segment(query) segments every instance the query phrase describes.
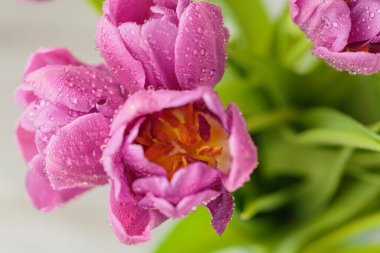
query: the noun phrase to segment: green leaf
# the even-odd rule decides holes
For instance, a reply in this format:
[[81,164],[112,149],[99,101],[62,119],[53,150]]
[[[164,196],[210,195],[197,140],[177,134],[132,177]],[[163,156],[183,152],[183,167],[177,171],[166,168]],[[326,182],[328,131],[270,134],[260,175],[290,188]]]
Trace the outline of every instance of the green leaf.
[[87,0],[95,9],[98,13],[101,13],[102,11],[103,0]]
[[376,213],[366,217],[360,218],[329,234],[316,241],[305,248],[304,253],[316,253],[337,252],[341,253],[356,252],[361,252],[365,253],[370,252],[380,252],[380,243],[379,239],[380,231],[380,213]]
[[261,155],[260,160],[263,165],[262,171],[266,176],[271,178],[277,176],[285,175],[295,177],[303,177],[304,179],[299,185],[299,189],[292,194],[293,201],[297,203],[297,210],[302,217],[310,216],[323,210],[337,192],[348,163],[350,161],[353,150],[350,148],[338,149],[334,149],[323,147],[315,147],[307,146],[292,142],[283,137],[276,135],[271,131],[266,136],[260,149]]
[[295,140],[299,143],[308,144],[320,144],[338,146],[342,146],[375,151],[380,152],[380,138],[378,134],[346,115],[332,109],[324,108],[317,108],[309,111],[300,117],[299,121],[306,130],[295,136]]
[[271,45],[270,41],[272,34],[272,25],[269,18],[268,13],[266,9],[261,0],[222,0],[227,6],[231,11],[235,19],[237,24],[241,31],[241,35],[245,38],[251,51],[255,53],[261,55],[268,53]]
[[305,146],[290,140],[286,136],[288,135],[288,131],[284,130],[280,132],[272,130],[260,136],[260,157],[261,165],[264,167],[261,171],[266,177],[271,178],[278,176],[282,176],[305,177],[309,178],[314,177],[315,174],[320,174],[331,167],[331,161],[334,161],[338,153],[338,150],[328,149],[322,147],[310,146]]
[[216,90],[224,103],[226,105],[231,102],[235,103],[239,108],[242,113],[247,116],[248,115],[256,114],[262,111],[266,106],[265,97],[259,92],[247,81],[243,79],[234,71],[230,68],[228,68],[225,73],[223,79],[217,84]]
[[351,219],[365,208],[369,204],[376,200],[380,191],[380,186],[366,183],[364,182],[358,182],[350,185],[345,191],[340,193],[338,197],[334,202],[333,205],[317,218],[308,223],[302,224],[297,228],[291,228],[273,253],[288,253],[299,252],[304,247],[317,238],[334,229],[335,229]]
[[257,214],[263,212],[271,211],[276,209],[282,206],[291,200],[294,195],[294,189],[290,189],[286,190],[281,190],[281,191],[270,194],[265,195],[258,198],[250,202],[249,203],[243,210],[240,215],[241,220],[248,220],[255,216]]
[[210,224],[210,216],[205,208],[198,208],[198,210],[182,221],[174,228],[163,243],[157,248],[156,253],[173,253],[177,252],[186,253],[210,253],[218,250],[235,246],[248,245],[252,243],[254,239],[250,237],[250,232],[246,230],[246,226],[242,228],[243,224],[239,223],[236,217],[229,224],[226,231],[222,236],[218,236],[212,228]]
[[251,133],[255,133],[266,130],[271,130],[271,128],[276,127],[294,118],[297,114],[295,110],[290,108],[284,108],[284,109],[276,111],[267,111],[247,118],[246,121],[248,129]]
[[[314,174],[314,176],[305,182],[303,186],[299,192],[302,203],[299,208],[303,215],[309,215],[317,213],[323,211],[335,195],[339,187],[346,167],[353,152],[352,148],[345,148],[337,154],[337,155],[334,159],[327,161],[328,165],[327,166],[322,164],[319,169],[318,173]],[[313,159],[313,156],[308,158]],[[318,163],[320,161],[314,161]]]

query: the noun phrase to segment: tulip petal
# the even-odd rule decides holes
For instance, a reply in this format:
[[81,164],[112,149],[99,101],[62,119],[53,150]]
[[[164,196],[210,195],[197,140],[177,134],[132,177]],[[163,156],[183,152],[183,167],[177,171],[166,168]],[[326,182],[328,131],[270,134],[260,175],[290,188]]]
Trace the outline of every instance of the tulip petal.
[[370,40],[378,35],[380,31],[380,14],[378,10],[380,10],[380,2],[371,0],[363,0],[359,1],[349,1],[353,5],[351,11],[351,15],[352,27],[348,43],[364,42]]
[[207,189],[214,188],[218,188],[218,175],[216,170],[211,168],[204,164],[200,163],[194,163],[180,170],[175,173],[173,179],[169,182],[166,177],[149,177],[137,179],[132,186],[134,193],[144,195],[148,193],[153,193],[156,197],[160,197],[164,198],[173,204],[176,205],[184,198],[201,192]]
[[230,114],[230,123],[231,127],[230,131],[229,148],[232,159],[231,169],[227,175],[222,174],[222,181],[224,186],[229,192],[233,192],[242,186],[245,182],[249,180],[249,177],[258,164],[257,155],[257,150],[250,136],[248,131],[244,120],[241,114],[235,104],[230,104],[228,110]]
[[21,151],[23,158],[26,162],[30,162],[30,161],[34,156],[38,154],[38,152],[35,143],[35,133],[33,132],[27,131],[22,125],[23,117],[25,116],[22,116],[19,120],[16,126],[16,138],[18,146]]
[[209,3],[201,2],[192,2],[186,9],[180,19],[177,39],[175,47],[175,67],[177,78],[182,89],[194,89],[198,86],[205,86],[214,87],[223,75],[225,69],[226,57],[226,47],[227,35],[224,28],[222,15],[220,7]]
[[114,230],[120,241],[129,244],[134,244],[144,242],[150,240],[151,236],[150,230],[164,222],[167,218],[160,214],[159,212],[151,210],[147,210],[140,207],[135,200],[128,195],[128,191],[121,191],[119,197],[117,200],[114,185],[111,183],[109,215],[109,219]]
[[145,82],[145,75],[143,67],[141,63],[133,58],[126,48],[117,28],[113,25],[110,22],[104,15],[99,20],[96,39],[98,50],[99,48],[100,53],[107,63],[113,73],[122,85],[123,84],[127,91],[132,93],[144,88]]
[[[39,69],[49,65],[82,65],[67,49],[63,48],[47,48],[45,49],[41,49],[34,53],[29,59],[26,65],[23,76],[24,79],[31,73]],[[24,82],[16,89],[14,96],[15,103],[20,106],[25,107],[37,99],[28,83]]]
[[60,129],[50,140],[46,150],[46,171],[54,189],[64,189],[77,187],[101,185],[107,183],[107,177],[102,165],[100,163],[101,151],[101,147],[108,135],[109,121],[103,116],[97,113],[93,113],[81,117]]
[[105,115],[112,117],[114,112],[124,100],[120,87],[108,71],[99,68],[84,66],[69,66],[47,66],[32,73],[28,76],[27,80],[33,88],[35,95],[42,99],[67,107],[69,109],[80,112],[88,112],[100,105],[107,105],[108,108],[102,108]]
[[291,14],[293,19],[314,43],[316,47],[325,47],[337,52],[343,50],[347,44],[351,28],[350,9],[344,0],[291,0],[290,4]]
[[132,96],[130,96],[123,106],[122,106],[114,120],[111,127],[111,136],[118,128],[129,124],[136,119],[142,116],[148,115],[162,110],[168,108],[180,107],[191,103],[204,100],[206,106],[212,113],[216,114],[225,128],[228,129],[227,116],[223,107],[223,105],[217,95],[209,88],[198,88],[198,89],[190,91],[159,90],[152,92],[146,90],[142,90]]
[[162,82],[161,86],[170,89],[178,89],[178,83],[176,75],[174,70],[175,66],[174,61],[174,48],[177,35],[177,29],[176,25],[167,20],[152,20],[143,25],[142,29],[142,33],[150,47],[153,58],[157,64],[156,68],[158,72],[156,74],[158,78],[162,79],[163,84]]
[[153,6],[153,0],[107,0],[104,4],[103,8],[103,12],[109,17],[115,26],[117,26],[123,23],[129,22],[133,22],[139,24],[143,24],[145,20],[149,18],[150,10],[151,6]]
[[198,206],[202,204],[207,203],[216,198],[220,193],[218,190],[219,186],[218,175],[215,169],[210,168],[206,165],[201,163],[194,163],[185,168],[182,169],[175,173],[173,179],[169,182],[166,177],[150,177],[138,179],[133,183],[132,187],[135,193],[146,197],[141,200],[140,204],[146,208],[156,209],[171,218],[178,218],[186,216]]
[[39,155],[36,155],[30,163],[30,169],[27,175],[26,180],[26,187],[30,198],[34,206],[38,209],[42,211],[50,211],[58,207],[87,190],[89,188],[77,188],[60,191],[55,190],[52,188],[44,170],[43,158]]
[[151,209],[159,211],[167,217],[175,219],[183,218],[190,214],[191,212],[195,211],[198,206],[208,203],[217,198],[220,194],[220,192],[212,190],[205,190],[195,194],[191,195],[183,198],[177,205],[174,205],[164,198],[159,198],[149,193],[138,203],[143,207],[147,209]]
[[320,47],[313,50],[315,56],[324,60],[330,65],[335,68],[339,70],[343,70],[348,71],[352,73],[358,74],[369,75],[376,73],[380,70],[380,53],[355,52],[344,52],[338,53],[329,51],[327,48]]
[[178,0],[154,0],[154,3],[159,6],[165,7],[166,8],[175,10],[177,6]]
[[151,20],[142,26],[132,23],[125,23],[119,27],[120,32],[127,49],[132,54],[135,59],[140,61],[144,67],[147,79],[146,82],[147,82],[146,86],[158,89],[163,88],[174,89],[178,89],[178,83],[174,71],[174,45],[177,34],[177,27],[172,23],[166,20]]
[[39,69],[49,65],[71,65],[78,66],[83,64],[74,57],[68,49],[64,48],[44,48],[37,51],[29,58],[24,71],[24,79],[29,74]]
[[234,203],[232,194],[225,191],[223,191],[223,193],[219,195],[216,199],[207,204],[207,206],[209,209],[212,216],[212,221],[211,223],[215,231],[220,235],[225,231],[227,225],[231,219],[233,214],[234,208]]

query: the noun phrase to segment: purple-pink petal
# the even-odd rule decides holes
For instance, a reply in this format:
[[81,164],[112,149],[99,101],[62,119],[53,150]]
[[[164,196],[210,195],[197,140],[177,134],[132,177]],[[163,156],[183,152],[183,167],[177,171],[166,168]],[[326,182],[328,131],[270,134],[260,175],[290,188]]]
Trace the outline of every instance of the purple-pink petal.
[[352,6],[351,13],[351,17],[352,27],[348,43],[352,43],[363,42],[370,40],[378,35],[380,31],[380,14],[378,10],[380,10],[380,2],[375,0],[361,0],[359,1],[350,1]]
[[[114,230],[120,241],[129,244],[134,244],[144,242],[150,240],[151,236],[150,230],[167,220],[164,216],[158,212],[153,210],[147,210],[139,206],[137,202],[130,196],[128,191],[124,191],[116,193],[112,182],[111,180],[110,202],[109,211],[109,219]],[[118,194],[118,198],[114,197]]]
[[33,89],[35,95],[42,99],[56,103],[75,111],[84,112],[89,112],[96,107],[98,103],[102,103],[108,102],[109,109],[104,109],[108,116],[112,117],[113,113],[124,99],[121,89],[114,78],[105,70],[98,68],[83,66],[75,66],[69,65],[67,66],[47,66],[28,75],[26,80]]
[[[25,80],[29,74],[37,70],[49,65],[71,65],[78,66],[83,64],[75,58],[67,49],[63,48],[47,48],[45,49],[41,49],[31,55],[25,67],[23,75],[23,79]],[[25,107],[37,99],[32,90],[32,89],[27,82],[23,82],[16,90],[14,97],[16,104],[20,106]]]
[[217,198],[207,204],[208,209],[209,209],[212,216],[212,221],[211,223],[215,231],[220,235],[225,231],[227,225],[231,219],[233,214],[234,208],[234,203],[232,194],[228,192],[224,191]]
[[138,179],[132,185],[133,189],[136,194],[144,195],[148,193],[153,193],[157,197],[164,198],[174,205],[176,205],[185,197],[199,193],[210,188],[218,188],[219,184],[218,179],[218,174],[216,170],[211,168],[204,164],[200,163],[194,163],[175,173],[173,178],[170,182],[166,177],[149,177]]
[[161,83],[158,88],[163,87],[170,89],[179,89],[177,78],[175,72],[175,61],[174,48],[178,30],[176,25],[171,22],[167,20],[163,19],[164,20],[152,20],[143,25],[142,29],[142,33],[146,39],[146,41],[150,48],[152,56],[157,65],[156,67],[157,71],[156,75],[158,79],[161,79]]
[[98,48],[102,56],[107,63],[110,67],[113,73],[121,84],[123,84],[128,92],[134,92],[144,88],[145,82],[145,75],[143,67],[141,63],[133,58],[129,52],[126,48],[117,28],[104,16],[102,16],[99,21],[98,26],[96,39]]
[[44,170],[44,164],[42,156],[36,155],[30,163],[30,169],[26,177],[26,187],[30,198],[34,206],[38,209],[42,211],[50,211],[60,206],[66,202],[82,193],[89,188],[78,188],[70,189],[59,191],[52,188],[46,174]]
[[210,3],[200,2],[194,2],[189,5],[181,16],[179,24],[175,52],[175,67],[177,78],[182,89],[193,89],[199,86],[206,86],[213,87],[221,78],[225,70],[226,54],[225,50],[227,38],[223,24],[223,20],[220,7]]
[[257,150],[250,136],[242,116],[235,104],[230,104],[228,110],[230,114],[230,128],[229,149],[231,154],[232,160],[231,168],[229,172],[225,175],[224,173],[222,176],[222,181],[224,186],[229,192],[233,192],[242,186],[246,182],[248,181],[251,174],[258,164],[257,155]]
[[127,49],[133,57],[141,62],[144,68],[147,80],[145,86],[157,89],[164,88],[177,89],[178,85],[174,71],[174,47],[177,31],[177,27],[169,21],[163,20],[151,20],[142,26],[132,23],[125,23],[119,27],[120,33]]
[[315,47],[324,47],[328,48],[332,51],[340,51],[344,49],[347,43],[351,28],[350,14],[350,10],[344,0],[291,0],[291,11],[293,19],[314,43]]
[[179,218],[183,218],[190,214],[191,212],[195,211],[198,206],[204,205],[218,197],[221,193],[219,191],[209,190],[205,190],[198,193],[184,197],[180,201],[176,206],[164,198],[160,198],[155,196],[150,193],[144,198],[139,202],[140,206],[141,206],[147,209],[151,209],[158,210],[167,217],[175,219]]
[[29,74],[39,69],[49,65],[71,65],[78,66],[83,64],[73,56],[70,51],[65,48],[42,48],[33,54],[29,59],[24,70],[24,79]]
[[32,132],[26,130],[22,125],[23,117],[25,116],[22,116],[19,120],[16,127],[15,131],[16,135],[16,139],[18,146],[21,151],[23,158],[26,162],[30,162],[34,156],[38,154],[37,148],[34,142],[35,138],[35,134]]
[[131,22],[139,24],[143,24],[145,20],[149,18],[150,9],[153,4],[153,0],[108,0],[104,2],[103,10],[104,14],[106,14],[113,23],[113,24],[117,26],[122,23]]
[[330,65],[335,68],[339,70],[343,70],[348,71],[352,73],[368,75],[374,74],[380,70],[380,53],[356,52],[331,52],[326,48],[320,47],[313,50],[313,54],[317,57],[323,59]]
[[77,187],[94,186],[107,183],[107,176],[100,162],[101,152],[101,147],[108,135],[109,127],[109,120],[99,113],[94,113],[80,117],[71,123],[61,128],[50,140],[46,150],[46,171],[49,177],[51,183],[54,189],[64,189]]

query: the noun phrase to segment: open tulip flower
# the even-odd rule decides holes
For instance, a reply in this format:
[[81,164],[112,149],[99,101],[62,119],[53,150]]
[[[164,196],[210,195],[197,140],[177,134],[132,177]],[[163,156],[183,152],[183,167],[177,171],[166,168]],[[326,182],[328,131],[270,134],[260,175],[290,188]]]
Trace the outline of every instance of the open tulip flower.
[[109,122],[115,111],[124,101],[124,95],[121,87],[103,65],[93,66],[86,65],[78,61],[65,49],[57,48],[39,50],[31,57],[24,72],[24,80],[18,88],[15,95],[16,103],[26,108],[16,127],[16,134],[19,146],[23,154],[25,161],[29,163],[30,168],[26,180],[26,187],[35,207],[46,212],[69,200],[73,197],[94,186],[107,183],[107,177],[99,160],[101,156],[101,147],[108,135],[109,129]]
[[160,89],[160,88],[181,90],[186,89],[193,89],[199,86],[205,86],[214,87],[224,73],[226,61],[226,43],[228,36],[228,31],[224,26],[220,7],[206,2],[192,2],[188,0],[106,0],[103,9],[104,13],[99,22],[97,32],[97,45],[101,54],[119,81],[131,92],[146,88]]
[[313,53],[318,57],[325,60],[329,64],[337,69],[359,74],[372,74],[380,71],[380,2],[377,0],[290,0],[291,15],[293,19],[314,43]]
[[243,185],[249,178],[257,163],[256,149],[248,133],[243,119],[236,106],[232,103],[226,111],[217,96],[210,88],[199,88],[192,91],[140,91],[131,96],[116,115],[111,128],[111,138],[107,144],[102,158],[104,166],[110,178],[111,187],[110,198],[110,220],[116,233],[121,241],[130,244],[146,241],[150,238],[150,230],[169,218],[181,218],[187,215],[200,205],[204,205],[208,207],[213,217],[212,224],[217,233],[222,234],[233,213],[233,199],[231,193]]

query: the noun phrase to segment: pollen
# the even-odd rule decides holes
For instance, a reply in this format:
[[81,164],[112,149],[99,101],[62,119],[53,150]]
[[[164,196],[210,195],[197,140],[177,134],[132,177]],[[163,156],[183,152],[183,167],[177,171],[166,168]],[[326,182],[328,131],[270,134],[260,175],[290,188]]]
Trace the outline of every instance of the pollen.
[[228,134],[218,119],[205,110],[198,109],[192,103],[182,107],[166,109],[156,114],[148,116],[140,128],[139,133],[134,142],[143,147],[145,156],[148,160],[161,166],[167,171],[168,178],[171,179],[176,172],[194,162],[200,162],[206,164],[211,167],[225,171],[229,166],[230,159],[228,145]]

